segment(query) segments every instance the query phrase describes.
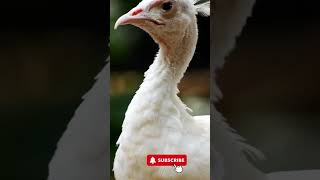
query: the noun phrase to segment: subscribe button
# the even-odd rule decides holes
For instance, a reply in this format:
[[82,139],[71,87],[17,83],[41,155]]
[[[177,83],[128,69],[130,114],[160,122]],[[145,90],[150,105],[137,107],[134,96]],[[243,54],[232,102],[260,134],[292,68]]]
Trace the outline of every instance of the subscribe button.
[[186,166],[187,164],[187,155],[183,154],[149,154],[151,155],[147,155],[146,161],[148,166]]

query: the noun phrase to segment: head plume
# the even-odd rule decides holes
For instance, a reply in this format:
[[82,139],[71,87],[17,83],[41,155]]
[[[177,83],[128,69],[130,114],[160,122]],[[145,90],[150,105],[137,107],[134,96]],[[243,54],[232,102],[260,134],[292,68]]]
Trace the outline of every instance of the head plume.
[[194,5],[196,10],[199,15],[207,17],[208,16],[210,16],[210,0],[192,0],[192,2]]

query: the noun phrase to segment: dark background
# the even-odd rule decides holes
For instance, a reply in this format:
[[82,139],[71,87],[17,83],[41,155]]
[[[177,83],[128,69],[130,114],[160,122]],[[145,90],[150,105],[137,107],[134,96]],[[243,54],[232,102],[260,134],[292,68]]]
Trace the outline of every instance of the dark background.
[[257,147],[266,154],[267,160],[257,163],[265,172],[284,170],[315,169],[320,169],[320,128],[320,62],[319,47],[320,36],[319,5],[318,1],[272,0],[258,0],[253,12],[253,16],[249,20],[242,34],[238,39],[236,48],[227,59],[227,63],[220,75],[219,83],[224,93],[224,98],[219,108],[234,128],[242,135],[248,139],[249,143]]
[[31,0],[25,1],[20,0],[16,1],[1,1],[0,12],[0,112],[1,129],[0,133],[1,149],[0,157],[1,161],[0,170],[0,179],[15,180],[19,179],[42,180],[46,179],[48,171],[48,164],[53,154],[57,142],[80,102],[83,95],[89,90],[93,83],[93,79],[102,68],[106,60],[109,25],[109,2],[104,0],[96,0],[92,1],[86,0]]

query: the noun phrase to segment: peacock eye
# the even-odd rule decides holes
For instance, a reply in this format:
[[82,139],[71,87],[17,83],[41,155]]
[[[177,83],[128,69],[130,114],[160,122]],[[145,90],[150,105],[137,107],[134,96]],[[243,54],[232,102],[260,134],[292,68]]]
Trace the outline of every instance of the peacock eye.
[[173,6],[172,2],[167,2],[162,4],[162,9],[165,11],[170,11],[171,10]]

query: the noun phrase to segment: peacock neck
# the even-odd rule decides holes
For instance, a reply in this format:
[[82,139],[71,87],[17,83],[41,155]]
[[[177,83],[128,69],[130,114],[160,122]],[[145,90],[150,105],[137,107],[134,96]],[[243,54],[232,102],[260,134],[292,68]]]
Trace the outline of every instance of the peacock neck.
[[165,41],[167,43],[158,42],[160,48],[158,53],[153,63],[145,74],[145,81],[162,82],[168,87],[175,89],[182,78],[190,62],[193,57],[196,47],[198,35],[197,25],[194,23],[187,28],[182,36],[174,38],[170,38]]
[[[133,133],[133,129],[138,129],[146,125],[160,121],[163,127],[174,127],[172,128],[182,127],[181,119],[188,119],[189,115],[186,111],[185,105],[181,101],[176,95],[178,92],[177,87],[193,56],[196,47],[197,39],[197,29],[196,24],[186,30],[184,36],[179,40],[177,38],[173,44],[169,46],[167,45],[172,43],[163,44],[159,43],[160,49],[153,63],[145,73],[145,78],[139,89],[136,93],[128,107],[123,125],[124,128]],[[155,127],[159,128],[159,124]]]

